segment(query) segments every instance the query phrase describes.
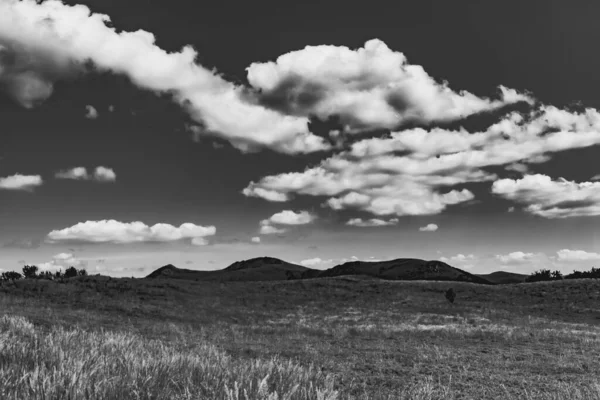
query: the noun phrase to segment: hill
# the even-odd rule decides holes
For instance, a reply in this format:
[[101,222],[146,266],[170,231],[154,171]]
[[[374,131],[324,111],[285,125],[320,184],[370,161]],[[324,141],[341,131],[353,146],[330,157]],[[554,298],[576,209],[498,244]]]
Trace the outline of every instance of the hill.
[[474,275],[439,261],[427,261],[419,259],[397,259],[389,261],[375,262],[358,261],[348,262],[320,272],[318,274],[310,273],[305,274],[303,277],[330,277],[352,275],[363,275],[375,277],[388,280],[420,280],[453,281],[468,282],[484,284],[492,284],[487,279]]
[[[317,270],[294,264],[273,257],[261,257],[236,262],[224,269],[212,271],[200,271],[180,269],[172,265],[168,265],[160,268],[148,275],[147,278],[164,278],[183,279],[201,281],[271,281],[295,279],[321,278],[343,276],[368,276],[388,280],[419,280],[468,282],[484,284],[497,283],[482,276],[474,275],[439,261],[427,261],[419,259],[397,259],[388,261],[376,262],[357,261],[344,263],[326,270]],[[497,280],[501,281],[509,278],[498,276]]]
[[478,274],[478,276],[491,282],[495,284],[503,284],[524,283],[528,275],[522,274],[513,273],[504,271],[498,271],[488,274]]
[[277,258],[267,257],[260,257],[236,262],[224,269],[211,271],[204,271],[181,269],[169,264],[158,269],[147,276],[147,278],[166,278],[181,279],[201,281],[270,281],[294,279],[299,279],[305,273],[311,273],[312,269],[302,266],[286,262]]

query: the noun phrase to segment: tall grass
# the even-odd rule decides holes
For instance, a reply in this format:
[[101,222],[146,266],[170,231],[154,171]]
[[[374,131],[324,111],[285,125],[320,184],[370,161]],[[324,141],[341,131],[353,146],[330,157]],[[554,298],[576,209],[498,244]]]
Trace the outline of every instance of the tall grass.
[[234,359],[212,345],[184,343],[173,345],[127,333],[101,332],[89,332],[78,328],[70,329],[54,327],[45,332],[36,327],[23,317],[0,316],[0,399],[174,399],[281,400],[308,399],[333,400],[338,397],[331,378],[313,368],[274,358],[267,360]]

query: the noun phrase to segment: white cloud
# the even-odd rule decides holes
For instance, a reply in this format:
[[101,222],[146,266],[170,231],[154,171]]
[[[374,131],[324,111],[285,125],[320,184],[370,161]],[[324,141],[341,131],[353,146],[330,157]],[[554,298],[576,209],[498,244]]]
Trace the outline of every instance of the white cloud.
[[95,169],[94,174],[94,178],[96,181],[103,182],[114,182],[116,179],[116,175],[113,169],[101,166],[100,166]]
[[439,229],[438,225],[431,223],[427,225],[419,228],[419,231],[424,232],[434,232],[438,230]]
[[495,258],[503,264],[508,264],[512,265],[517,264],[525,264],[529,263],[535,259],[540,256],[540,254],[530,253],[525,253],[521,251],[516,251],[518,252],[513,252],[508,254],[502,255],[496,255]]
[[581,113],[571,113],[547,105],[526,115],[512,113],[482,132],[470,133],[464,130],[453,131],[436,128],[428,131],[420,128],[393,133],[388,137],[365,139],[352,144],[349,149],[325,159],[318,165],[301,172],[284,173],[265,177],[248,185],[244,191],[245,195],[270,199],[277,197],[279,201],[291,200],[298,195],[319,196],[326,197],[325,205],[335,210],[356,209],[379,215],[431,215],[441,213],[449,206],[474,200],[473,192],[459,185],[492,181],[499,179],[496,174],[489,172],[489,167],[512,165],[523,170],[527,164],[547,162],[552,153],[600,144],[600,115],[596,110],[588,109]]
[[75,167],[68,170],[59,171],[54,175],[58,179],[64,179],[81,180],[85,180],[90,179],[86,168],[82,167]]
[[256,237],[252,237],[251,240],[252,243],[261,243],[261,238],[257,236]]
[[208,245],[208,240],[204,237],[193,237],[191,240],[191,244],[195,246],[203,246]]
[[393,128],[405,122],[422,122],[445,121],[463,118],[469,115],[495,109],[514,102],[531,100],[513,90],[501,88],[501,100],[492,100],[478,97],[466,91],[455,92],[445,84],[440,84],[427,74],[421,66],[409,64],[402,53],[392,51],[383,41],[375,39],[366,42],[363,48],[354,50],[347,47],[326,45],[311,46],[279,56],[275,62],[253,63],[248,69],[248,81],[255,88],[261,90],[263,102],[289,113],[300,116],[316,115],[323,119],[333,115],[340,116],[343,124],[351,131],[379,128]]
[[600,260],[600,253],[588,252],[581,250],[575,250],[563,249],[558,251],[557,252],[557,260],[560,261],[570,262],[587,261],[596,261]]
[[331,264],[335,261],[331,259],[327,260],[324,260],[318,257],[315,258],[307,259],[300,261],[300,264],[307,267],[313,267],[320,266],[326,264]]
[[521,179],[516,180],[508,179],[502,179],[495,182],[492,186],[492,193],[527,206],[523,209],[529,213],[547,218],[564,218],[582,216],[593,216],[600,215],[600,182],[584,182],[578,183],[561,178],[556,181],[545,175],[537,174],[535,175],[527,175]]
[[454,256],[448,257],[441,257],[439,261],[452,265],[457,265],[463,269],[470,269],[474,267],[477,260],[478,262],[478,257],[473,254],[466,255],[461,253]]
[[354,226],[359,227],[375,227],[390,226],[397,225],[399,221],[397,218],[386,220],[375,218],[364,220],[360,218],[354,218],[347,221],[346,225]]
[[52,94],[55,81],[84,73],[83,65],[89,63],[99,70],[125,75],[138,87],[160,93],[168,93],[189,112],[190,116],[203,126],[205,134],[220,136],[239,148],[246,150],[266,146],[285,153],[307,153],[325,149],[329,146],[321,139],[308,131],[307,118],[283,114],[259,104],[252,91],[224,80],[219,74],[196,63],[197,53],[190,45],[180,51],[170,53],[156,46],[154,34],[141,30],[133,32],[119,31],[112,27],[109,16],[91,13],[88,7],[81,5],[70,6],[57,1],[37,2],[33,0],[2,0],[0,4],[0,51],[8,55],[2,58],[14,60],[11,64],[0,63],[0,81],[13,98],[24,106],[30,108],[45,100]]
[[0,178],[0,190],[15,190],[32,191],[36,187],[41,186],[43,182],[41,176],[37,175],[28,175],[16,174],[11,176]]
[[316,219],[316,216],[306,211],[295,212],[290,210],[285,210],[271,216],[267,221],[272,224],[289,225],[303,225],[311,223]]
[[268,223],[263,224],[261,221],[261,223],[259,233],[263,235],[279,234],[284,233],[287,231],[286,229],[278,228],[268,224]]
[[94,243],[127,243],[150,242],[170,242],[185,239],[192,239],[196,245],[205,244],[202,239],[208,236],[215,235],[217,229],[213,226],[200,226],[190,223],[185,223],[178,227],[167,224],[161,223],[149,226],[141,222],[136,222],[126,223],[113,220],[103,220],[99,221],[88,221],[60,230],[54,230],[47,235],[48,242],[73,241],[78,241]]
[[99,115],[97,109],[90,105],[87,105],[86,108],[86,112],[85,117],[88,119],[97,119]]
[[98,182],[114,182],[116,179],[116,174],[113,169],[101,166],[95,168],[93,175],[91,177],[90,175],[85,167],[75,167],[70,169],[57,172],[54,176],[58,179],[86,180],[90,180],[92,179]]
[[270,235],[271,234],[278,234],[286,232],[287,230],[277,226],[278,225],[289,226],[310,224],[316,219],[316,215],[313,214],[306,211],[295,212],[291,210],[285,210],[271,216],[270,218],[260,221],[260,234]]
[[51,272],[62,271],[70,267],[74,267],[78,269],[86,266],[87,262],[80,260],[70,253],[61,253],[54,256],[50,262],[35,264],[38,268],[39,272]]

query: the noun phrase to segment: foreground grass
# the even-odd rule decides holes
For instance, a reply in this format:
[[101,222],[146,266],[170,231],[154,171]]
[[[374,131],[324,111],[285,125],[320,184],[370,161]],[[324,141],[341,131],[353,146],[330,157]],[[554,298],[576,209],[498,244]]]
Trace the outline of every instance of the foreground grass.
[[[311,399],[326,398],[351,399],[600,399],[600,282],[591,280],[492,287],[463,283],[421,282],[388,282],[369,279],[335,279],[293,282],[208,283],[136,280],[109,280],[89,276],[63,284],[51,282],[23,282],[0,287],[0,314],[9,315],[0,325],[0,386],[9,388],[0,398],[111,398],[116,393],[126,393],[115,398],[274,399]],[[443,295],[450,284],[458,294],[456,305],[447,303]],[[52,392],[55,382],[76,392]],[[79,379],[81,369],[90,379]],[[22,324],[25,334],[16,334]]]
[[22,317],[2,316],[0,320],[0,398],[5,399],[236,399],[312,399],[333,400],[337,398],[332,379],[312,368],[302,367],[290,361],[274,359],[263,361],[235,360],[210,344],[194,345],[184,352],[160,341],[147,341],[137,335],[108,332],[89,332],[79,329],[52,328],[49,332],[44,332]]

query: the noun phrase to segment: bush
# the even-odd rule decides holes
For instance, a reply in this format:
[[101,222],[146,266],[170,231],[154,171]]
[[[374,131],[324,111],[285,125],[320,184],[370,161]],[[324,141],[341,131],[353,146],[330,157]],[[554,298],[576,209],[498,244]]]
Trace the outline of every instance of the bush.
[[18,280],[22,278],[22,276],[20,273],[12,271],[8,271],[10,272],[3,272],[0,276],[0,280],[5,281],[14,280]]
[[22,270],[23,272],[23,276],[26,278],[30,279],[35,278],[37,277],[38,267],[34,265],[25,265]]
[[65,271],[64,276],[66,278],[76,277],[78,274],[78,272],[76,268],[72,266]]
[[86,270],[84,269],[80,269],[77,271],[77,275],[80,276],[87,276],[88,274]]
[[557,270],[553,271],[546,269],[541,269],[543,270],[536,271],[529,276],[525,281],[528,282],[551,281],[556,280],[562,280],[563,276],[561,272]]
[[599,279],[600,277],[600,268],[596,268],[594,267],[589,271],[575,271],[569,275],[565,276],[565,279]]

